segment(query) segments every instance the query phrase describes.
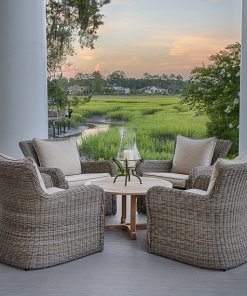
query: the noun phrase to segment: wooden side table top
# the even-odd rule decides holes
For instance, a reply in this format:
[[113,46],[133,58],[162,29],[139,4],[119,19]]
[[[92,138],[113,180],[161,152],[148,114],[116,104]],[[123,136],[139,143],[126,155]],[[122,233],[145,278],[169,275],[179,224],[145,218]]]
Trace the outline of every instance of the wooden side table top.
[[112,194],[133,195],[137,196],[140,195],[144,195],[147,193],[148,189],[154,186],[162,186],[172,188],[172,183],[165,180],[160,179],[156,178],[141,177],[142,183],[141,185],[140,182],[135,176],[131,176],[130,182],[129,180],[126,187],[125,184],[125,177],[118,177],[115,183],[113,183],[114,177],[110,177],[102,178],[91,180],[85,183],[85,185],[87,185],[92,184],[97,185],[103,188],[106,194]]

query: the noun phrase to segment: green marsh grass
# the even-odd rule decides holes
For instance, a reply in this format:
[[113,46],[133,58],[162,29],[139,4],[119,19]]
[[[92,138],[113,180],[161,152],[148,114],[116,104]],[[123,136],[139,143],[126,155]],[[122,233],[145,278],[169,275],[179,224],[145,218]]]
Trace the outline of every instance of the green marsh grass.
[[[175,138],[177,134],[198,138],[206,136],[206,124],[207,120],[206,116],[200,116],[194,117],[193,112],[188,109],[188,107],[181,105],[177,97],[171,97],[165,96],[163,97],[130,97],[126,98],[118,97],[95,97],[88,103],[79,108],[75,111],[83,116],[89,117],[95,115],[101,115],[112,120],[124,121],[123,126],[137,128],[137,138],[138,146],[141,156],[145,159],[172,159]],[[108,132],[96,134],[84,139],[80,147],[80,154],[89,159],[112,159],[117,153],[119,142],[119,127],[111,127]]]

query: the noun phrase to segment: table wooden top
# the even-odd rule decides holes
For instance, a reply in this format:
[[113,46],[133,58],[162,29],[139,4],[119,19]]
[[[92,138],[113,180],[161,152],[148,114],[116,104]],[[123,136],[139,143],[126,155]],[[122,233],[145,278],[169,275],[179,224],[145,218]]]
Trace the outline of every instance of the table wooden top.
[[117,178],[115,183],[113,183],[114,177],[109,177],[96,179],[87,181],[85,185],[93,184],[102,187],[107,194],[112,194],[133,195],[144,195],[147,193],[148,189],[154,186],[162,186],[172,188],[172,183],[168,182],[168,181],[156,178],[141,177],[142,183],[141,185],[140,182],[135,176],[131,176],[131,179],[129,183],[129,180],[126,187],[125,184],[125,177],[119,177]]

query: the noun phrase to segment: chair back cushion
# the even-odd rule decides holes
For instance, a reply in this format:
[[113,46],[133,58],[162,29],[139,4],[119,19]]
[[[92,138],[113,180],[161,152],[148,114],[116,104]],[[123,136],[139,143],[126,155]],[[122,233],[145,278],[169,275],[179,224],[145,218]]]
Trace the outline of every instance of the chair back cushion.
[[219,172],[219,169],[221,165],[232,164],[236,164],[243,163],[247,162],[247,152],[243,152],[243,153],[239,155],[239,156],[232,160],[219,158],[214,165],[214,166],[210,180],[209,187],[208,185],[207,194],[208,192],[209,194],[213,187]]
[[38,177],[39,184],[43,191],[47,193],[47,190],[44,182],[38,167],[34,160],[32,159],[34,158],[28,157],[26,158],[24,158],[23,162],[26,162],[32,164],[34,166],[36,173]]
[[34,139],[33,140],[33,144],[37,153],[40,165],[42,167],[58,168],[66,175],[73,175],[81,173],[81,166],[80,159],[77,147],[76,140],[72,139],[60,141]]
[[47,193],[46,187],[40,172],[38,167],[34,160],[30,157],[27,157],[23,159],[15,159],[13,158],[0,153],[0,162],[9,162],[18,164],[19,163],[26,163],[31,164],[36,172],[38,178],[38,182],[43,191]]
[[0,161],[14,161],[15,159],[2,153],[0,153]]
[[200,166],[207,166],[211,164],[214,151],[216,143],[216,139],[215,137],[204,139],[194,139],[185,137],[178,134],[176,141],[175,153],[174,154],[171,172],[183,174],[189,174],[193,167]]

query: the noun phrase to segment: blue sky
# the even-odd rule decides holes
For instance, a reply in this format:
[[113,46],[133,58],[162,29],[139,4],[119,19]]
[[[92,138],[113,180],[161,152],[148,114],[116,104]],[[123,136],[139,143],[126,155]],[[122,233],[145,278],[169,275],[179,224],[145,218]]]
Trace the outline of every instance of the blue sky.
[[229,44],[236,42],[240,42],[241,34],[241,0],[111,0],[111,3],[103,7],[104,24],[98,32],[99,38],[95,44],[95,50],[81,49],[76,45],[77,55],[68,59],[71,64],[70,68],[64,72],[64,76],[71,77],[79,72],[90,73],[97,70],[106,76],[116,70],[123,70],[128,77],[141,77],[145,71],[151,74],[180,74],[187,79],[192,68],[203,63],[208,64],[208,57],[222,49]]

